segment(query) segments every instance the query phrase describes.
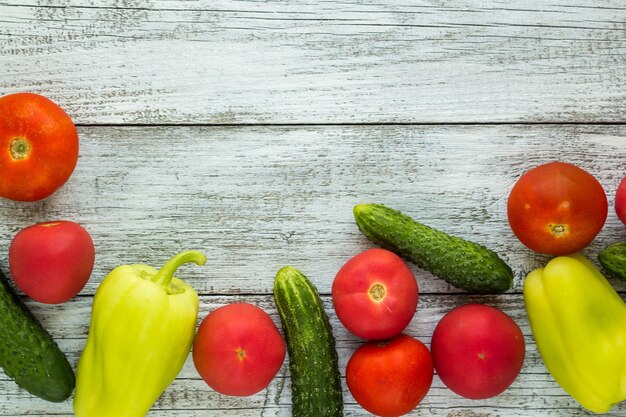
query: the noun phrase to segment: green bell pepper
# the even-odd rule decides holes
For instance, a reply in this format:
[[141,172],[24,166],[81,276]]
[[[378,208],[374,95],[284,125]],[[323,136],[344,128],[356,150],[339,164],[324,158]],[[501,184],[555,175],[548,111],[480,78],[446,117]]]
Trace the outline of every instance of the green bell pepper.
[[543,268],[532,271],[526,278],[523,289],[525,305],[532,331],[540,354],[547,369],[564,390],[586,409],[596,413],[604,413],[626,398],[626,305],[608,281],[590,261],[581,255],[555,257]]
[[176,269],[184,263],[191,262],[201,265],[206,262],[206,257],[198,251],[186,251],[175,256],[158,271],[151,266],[140,264],[119,266],[107,275],[97,290],[94,299],[88,339],[78,363],[73,407],[76,417],[142,417],[146,415],[154,403],[180,372],[189,354],[195,333],[199,304],[198,295],[192,287],[173,275]]

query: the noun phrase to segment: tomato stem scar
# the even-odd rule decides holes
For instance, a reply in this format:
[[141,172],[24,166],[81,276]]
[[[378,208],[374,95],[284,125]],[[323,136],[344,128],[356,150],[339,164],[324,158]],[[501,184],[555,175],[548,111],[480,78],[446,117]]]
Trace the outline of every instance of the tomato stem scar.
[[567,225],[563,224],[550,224],[549,227],[552,234],[557,237],[561,237],[567,235],[569,231]]
[[243,361],[246,355],[246,351],[243,348],[239,347],[241,348],[237,348],[236,351],[237,356],[240,361]]
[[31,147],[30,142],[26,139],[22,137],[17,137],[12,139],[9,145],[9,151],[12,159],[17,160],[21,160],[26,159],[30,155]]
[[386,289],[383,285],[379,283],[375,283],[369,288],[368,293],[369,297],[374,301],[376,302],[380,302],[385,298],[386,294]]

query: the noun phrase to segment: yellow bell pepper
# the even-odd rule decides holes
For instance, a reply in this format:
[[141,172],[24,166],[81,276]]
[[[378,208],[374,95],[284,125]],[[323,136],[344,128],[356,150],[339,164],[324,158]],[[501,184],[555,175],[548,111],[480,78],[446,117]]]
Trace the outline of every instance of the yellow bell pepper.
[[596,267],[586,258],[581,255],[555,257],[543,268],[532,271],[526,278],[523,289],[525,305],[532,331],[540,354],[547,369],[564,390],[586,409],[595,413],[604,413],[626,398],[626,304]]
[[109,273],[98,288],[94,298],[89,335],[77,368],[76,387],[73,405],[76,417],[142,417],[146,415],[154,403],[180,372],[189,354],[195,333],[199,304],[198,295],[192,287],[172,275],[182,263],[193,262],[201,266],[207,259],[201,252],[186,251],[175,256],[158,271],[151,266],[140,264],[119,266]]

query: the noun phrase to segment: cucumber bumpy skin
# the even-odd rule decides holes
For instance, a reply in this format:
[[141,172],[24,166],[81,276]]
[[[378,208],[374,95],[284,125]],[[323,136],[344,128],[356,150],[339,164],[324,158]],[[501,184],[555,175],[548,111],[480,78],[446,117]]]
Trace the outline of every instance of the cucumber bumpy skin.
[[465,291],[483,294],[492,294],[501,293],[512,287],[513,275],[511,268],[494,252],[481,245],[458,237],[452,236],[422,224],[401,212],[381,204],[359,204],[354,207],[354,214],[358,227],[368,239],[384,248],[394,252],[424,269],[443,279],[450,284]]
[[292,417],[339,417],[343,415],[343,400],[337,353],[330,323],[316,288],[300,271],[287,265],[278,271],[274,285],[274,293],[275,301],[281,320],[289,355],[289,365],[292,381]]
[[75,376],[73,370],[66,357],[48,332],[44,329],[8,283],[6,278],[0,270],[0,365],[4,370],[5,374],[14,380],[18,386],[38,397],[51,402],[60,402],[66,400],[71,394],[75,385]]
[[601,265],[612,275],[616,276],[622,280],[626,281],[626,242],[619,242],[611,245],[602,250],[598,255],[598,259]]

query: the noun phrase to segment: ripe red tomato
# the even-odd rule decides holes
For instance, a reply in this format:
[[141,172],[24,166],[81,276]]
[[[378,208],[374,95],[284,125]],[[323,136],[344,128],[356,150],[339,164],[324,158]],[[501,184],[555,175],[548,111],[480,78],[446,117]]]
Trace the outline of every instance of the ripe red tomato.
[[405,334],[401,334],[387,341],[371,341],[359,347],[350,358],[346,370],[346,382],[349,389],[354,398],[364,409],[373,414],[384,417],[395,417],[403,415],[411,411],[423,400],[430,388],[434,373],[432,357],[427,347],[420,341]]
[[608,213],[607,199],[603,188],[596,178],[586,171],[572,164],[561,162],[551,162],[537,167],[523,174],[511,190],[507,205],[508,220],[513,232],[523,244],[534,251],[555,256],[570,254],[581,250],[590,244],[603,227]]
[[383,249],[373,248],[360,253],[349,260],[338,272],[332,284],[332,299],[337,316],[344,326],[356,336],[366,339],[386,339],[397,335],[408,325],[415,313],[418,301],[418,285],[411,270],[401,258],[392,252]]
[[18,232],[12,240],[9,250],[9,266],[12,277],[17,287],[34,300],[44,303],[53,304],[63,303],[78,294],[85,286],[93,269],[95,258],[95,251],[93,241],[88,232],[79,224],[69,221],[51,221],[32,225]]
[[626,224],[626,175],[620,183],[616,191],[615,198],[615,211],[618,217],[625,226]]
[[3,150],[0,154],[0,197],[21,201],[36,201],[47,197],[63,185],[73,173],[78,157],[78,137],[76,128],[69,116],[57,105],[47,98],[33,93],[17,93],[0,97],[0,146]]
[[524,361],[525,345],[523,334],[514,320],[497,308],[481,304],[467,304],[450,310],[436,326],[431,342],[431,349],[436,371],[443,383],[454,392],[463,397],[471,399],[484,399],[498,395],[508,388],[518,376]]
[[273,321],[261,308],[247,303],[233,303],[216,309],[209,313],[202,322],[195,337],[192,354],[195,367],[202,378],[212,389],[224,395],[237,396],[247,396],[252,395],[267,387],[279,370],[284,360],[286,352],[285,342]]

